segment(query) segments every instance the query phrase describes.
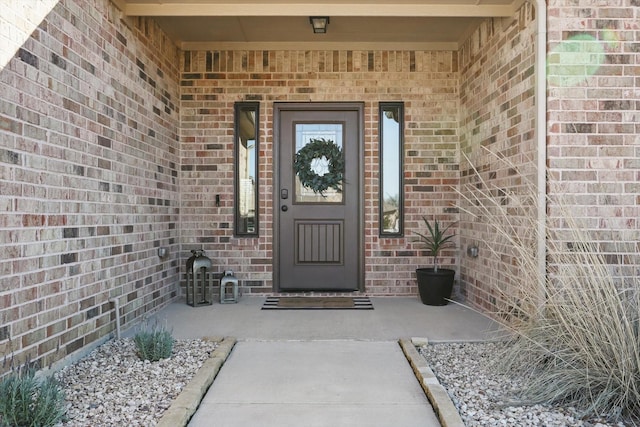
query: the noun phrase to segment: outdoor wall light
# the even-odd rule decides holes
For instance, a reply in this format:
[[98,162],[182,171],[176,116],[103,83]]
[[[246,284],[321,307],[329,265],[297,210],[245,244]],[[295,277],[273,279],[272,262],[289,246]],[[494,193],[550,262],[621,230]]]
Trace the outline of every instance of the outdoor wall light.
[[166,247],[159,247],[158,250],[158,257],[160,258],[164,258],[168,255],[168,251]]
[[469,246],[467,249],[467,255],[474,258],[478,257],[479,253],[479,249],[477,245],[474,244],[474,245]]
[[316,34],[323,34],[327,32],[327,25],[328,25],[330,21],[329,17],[313,16],[309,18],[309,20],[313,28],[313,32]]

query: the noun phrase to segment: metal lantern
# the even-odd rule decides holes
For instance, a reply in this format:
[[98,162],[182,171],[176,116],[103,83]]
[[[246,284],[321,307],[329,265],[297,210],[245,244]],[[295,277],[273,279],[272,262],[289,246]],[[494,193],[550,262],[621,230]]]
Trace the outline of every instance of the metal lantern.
[[194,307],[202,305],[213,305],[213,273],[206,274],[212,267],[212,263],[210,259],[204,255],[204,250],[191,250],[192,255],[187,261],[186,267],[187,281],[186,289],[187,291],[187,304]]

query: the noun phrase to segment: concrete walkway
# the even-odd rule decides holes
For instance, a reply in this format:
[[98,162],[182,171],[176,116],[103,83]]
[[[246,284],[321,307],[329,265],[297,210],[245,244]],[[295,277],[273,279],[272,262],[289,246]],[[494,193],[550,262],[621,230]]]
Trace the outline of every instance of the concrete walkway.
[[171,328],[176,338],[196,338],[206,336],[235,336],[238,341],[190,423],[191,427],[219,426],[224,427],[349,426],[388,427],[441,426],[398,344],[398,338],[423,337],[432,342],[445,341],[476,341],[496,337],[498,325],[477,313],[455,304],[439,307],[424,306],[417,298],[372,298],[375,310],[260,310],[265,297],[242,297],[238,304],[217,304],[194,308],[182,303],[174,303],[157,314],[157,319]]
[[330,426],[334,427],[373,426],[440,426],[438,420],[397,343],[390,342],[340,341],[246,341],[237,343],[189,425],[193,427],[219,426],[224,427],[254,426],[269,427]]

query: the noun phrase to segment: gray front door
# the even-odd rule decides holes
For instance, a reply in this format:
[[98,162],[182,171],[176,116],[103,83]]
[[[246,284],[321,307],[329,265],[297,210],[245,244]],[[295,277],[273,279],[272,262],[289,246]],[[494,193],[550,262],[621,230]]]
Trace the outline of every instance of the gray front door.
[[[275,289],[281,291],[353,291],[362,289],[361,269],[362,243],[362,210],[361,165],[363,153],[362,134],[362,104],[327,104],[323,103],[283,104],[275,103],[275,127],[274,144],[276,177],[274,188],[275,244],[274,271]],[[333,179],[338,171],[335,167],[336,150],[341,150],[344,164],[344,178],[337,185]],[[308,168],[304,174],[297,173],[294,165],[298,152],[305,153],[307,161],[301,162],[299,155],[298,166],[307,164]]]

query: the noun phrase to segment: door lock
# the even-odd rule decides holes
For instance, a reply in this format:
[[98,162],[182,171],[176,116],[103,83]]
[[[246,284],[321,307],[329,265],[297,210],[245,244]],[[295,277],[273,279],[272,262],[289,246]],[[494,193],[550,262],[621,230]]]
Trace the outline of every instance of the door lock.
[[288,206],[286,205],[282,205],[281,208],[282,211],[284,212],[288,211]]
[[288,190],[286,189],[281,189],[281,199],[288,199]]

